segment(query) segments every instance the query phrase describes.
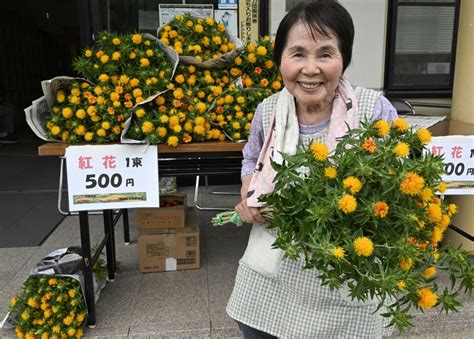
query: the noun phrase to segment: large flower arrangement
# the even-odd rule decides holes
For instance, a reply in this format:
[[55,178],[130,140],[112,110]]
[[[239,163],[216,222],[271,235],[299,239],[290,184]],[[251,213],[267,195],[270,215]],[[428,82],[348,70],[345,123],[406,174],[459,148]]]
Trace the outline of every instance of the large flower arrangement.
[[47,122],[48,137],[70,143],[107,143],[118,142],[126,119],[131,115],[130,110],[133,106],[142,102],[151,95],[156,94],[166,89],[172,74],[172,65],[160,43],[150,35],[135,34],[123,35],[101,32],[95,47],[85,49],[80,57],[74,61],[74,69],[88,81],[80,81],[74,82],[68,87],[59,90],[56,94],[56,100]]
[[10,309],[13,314],[18,314],[17,323],[15,330],[16,334],[19,338],[69,338],[74,337],[79,338],[83,336],[84,332],[83,328],[87,315],[87,310],[79,281],[71,277],[65,276],[58,276],[37,275],[29,277],[25,282],[23,291],[11,300],[11,305]]
[[[441,180],[443,169],[442,158],[424,151],[424,145],[430,141],[431,135],[425,128],[413,132],[403,119],[396,119],[392,125],[382,120],[363,123],[360,128],[350,130],[339,142],[335,151],[330,156],[327,146],[322,143],[313,143],[309,147],[299,149],[295,155],[284,155],[283,165],[274,164],[276,175],[274,192],[260,197],[266,206],[262,211],[269,220],[268,228],[277,230],[278,236],[273,246],[284,250],[286,257],[293,259],[304,258],[308,269],[314,268],[320,271],[322,281],[332,289],[346,286],[352,299],[364,301],[372,297],[386,309],[385,316],[391,317],[391,323],[401,329],[411,326],[410,307],[425,310],[439,305],[445,311],[456,311],[460,305],[457,293],[461,290],[471,291],[474,277],[474,270],[465,252],[446,246],[440,246],[440,242],[453,214],[458,210],[455,204],[447,204],[434,193],[445,191],[446,186]],[[436,275],[439,270],[446,271],[453,282],[452,289],[437,290]],[[213,219],[215,223],[225,223],[233,216],[230,212]]]
[[[265,97],[281,89],[282,85],[281,77],[273,62],[273,44],[269,37],[263,37],[241,49],[239,41],[230,36],[222,23],[217,23],[211,18],[197,18],[189,14],[176,16],[171,22],[159,28],[156,39],[148,34],[136,34],[122,35],[106,32],[100,33],[95,46],[84,50],[74,62],[74,69],[84,77],[59,90],[46,126],[49,138],[71,143],[110,143],[119,142],[128,118],[133,117],[125,137],[137,140],[144,140],[152,144],[163,143],[173,146],[183,143],[230,139],[234,141],[247,139],[250,125],[257,104]],[[165,49],[173,50],[180,61],[175,72]]]

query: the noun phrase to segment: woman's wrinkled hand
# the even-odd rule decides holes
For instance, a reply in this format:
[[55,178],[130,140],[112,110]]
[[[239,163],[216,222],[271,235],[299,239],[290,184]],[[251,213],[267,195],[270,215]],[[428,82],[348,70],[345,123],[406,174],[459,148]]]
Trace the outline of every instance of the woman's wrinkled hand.
[[234,208],[234,209],[238,214],[240,218],[243,222],[250,223],[257,223],[262,224],[266,223],[265,219],[263,217],[260,212],[260,209],[255,207],[249,207],[247,204],[247,198],[241,200],[241,202],[237,204]]

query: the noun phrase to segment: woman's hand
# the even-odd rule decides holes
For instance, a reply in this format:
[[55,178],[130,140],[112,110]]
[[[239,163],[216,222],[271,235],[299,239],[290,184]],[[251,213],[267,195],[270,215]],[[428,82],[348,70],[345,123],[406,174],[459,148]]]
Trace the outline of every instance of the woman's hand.
[[264,223],[266,222],[260,212],[260,209],[255,207],[249,207],[247,204],[247,197],[248,189],[252,176],[252,174],[242,177],[241,197],[241,201],[233,208],[237,213],[242,221],[248,223]]
[[260,212],[260,209],[255,207],[251,207],[247,206],[247,198],[243,198],[240,203],[235,206],[234,209],[237,213],[242,221],[248,223],[258,223],[262,224],[267,222],[265,220],[263,217]]

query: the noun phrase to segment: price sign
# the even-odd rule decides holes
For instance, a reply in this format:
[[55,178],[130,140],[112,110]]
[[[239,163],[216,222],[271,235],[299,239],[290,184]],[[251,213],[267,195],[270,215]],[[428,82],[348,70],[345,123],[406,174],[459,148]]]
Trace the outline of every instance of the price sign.
[[427,147],[430,152],[435,155],[443,155],[445,167],[444,166],[445,173],[441,179],[447,183],[448,188],[445,194],[448,195],[455,194],[470,195],[474,194],[474,136],[443,136],[441,137],[433,137],[431,142]]
[[69,207],[70,211],[96,210],[147,207],[159,207],[159,201],[157,146],[145,145],[87,145],[83,146],[71,146],[66,149],[66,155]]

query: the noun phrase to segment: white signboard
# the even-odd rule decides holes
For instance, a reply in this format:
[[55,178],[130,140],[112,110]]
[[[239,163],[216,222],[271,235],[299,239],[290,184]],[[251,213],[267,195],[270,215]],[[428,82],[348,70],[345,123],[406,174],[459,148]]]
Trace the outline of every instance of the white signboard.
[[66,155],[68,187],[69,207],[70,211],[98,210],[147,207],[159,207],[158,165],[157,146],[145,145],[85,145],[83,146],[71,146],[66,149]]
[[431,142],[427,147],[430,152],[435,155],[443,155],[445,166],[445,174],[441,177],[447,184],[448,188],[444,194],[447,195],[474,195],[474,136],[442,136],[440,137],[433,137]]
[[159,4],[159,22],[160,26],[166,24],[174,19],[176,15],[190,14],[194,16],[199,18],[214,17],[213,13],[214,7],[212,4],[208,5],[207,4],[197,5],[186,4],[182,5],[178,4]]

